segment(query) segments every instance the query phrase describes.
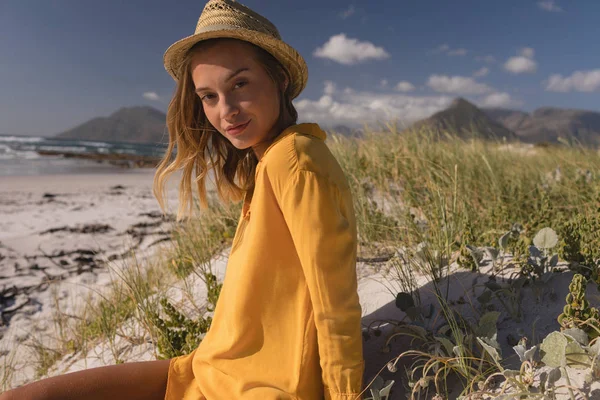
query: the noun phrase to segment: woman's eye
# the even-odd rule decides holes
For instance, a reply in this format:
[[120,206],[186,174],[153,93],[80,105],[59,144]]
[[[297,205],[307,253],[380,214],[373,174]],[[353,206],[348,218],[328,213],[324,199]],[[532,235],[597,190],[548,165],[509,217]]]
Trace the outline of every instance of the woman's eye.
[[[206,101],[213,100],[216,96],[213,94],[205,94],[207,95],[200,96],[201,101]],[[240,81],[240,82],[235,83],[234,88],[244,87],[243,86],[247,85],[248,82],[244,81]]]

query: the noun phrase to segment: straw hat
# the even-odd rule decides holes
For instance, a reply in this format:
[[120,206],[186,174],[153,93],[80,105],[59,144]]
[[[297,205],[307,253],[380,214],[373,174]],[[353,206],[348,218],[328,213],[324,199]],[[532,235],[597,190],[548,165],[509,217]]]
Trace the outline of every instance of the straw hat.
[[290,77],[291,97],[295,99],[305,87],[308,76],[308,70],[304,59],[294,48],[282,41],[281,37],[276,27],[267,19],[241,4],[233,0],[210,0],[205,6],[199,18],[194,34],[177,41],[168,48],[163,57],[165,69],[177,82],[179,78],[182,61],[186,53],[192,46],[200,41],[212,38],[234,38],[249,42],[262,48],[275,57],[287,71]]

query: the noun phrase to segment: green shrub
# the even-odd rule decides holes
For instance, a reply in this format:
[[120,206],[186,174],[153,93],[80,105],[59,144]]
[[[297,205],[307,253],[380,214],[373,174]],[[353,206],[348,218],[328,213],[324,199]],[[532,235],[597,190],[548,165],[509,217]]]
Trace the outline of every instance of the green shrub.
[[557,319],[563,329],[568,329],[579,328],[586,332],[590,339],[600,336],[600,316],[598,310],[590,305],[585,296],[587,282],[583,275],[579,274],[575,274],[569,286],[569,292],[566,298],[566,304],[563,309],[563,313],[560,314]]
[[[188,318],[180,312],[165,298],[161,298],[160,303],[166,317],[162,318],[157,312],[152,312],[150,317],[153,324],[158,331],[158,341],[157,346],[161,360],[188,354],[198,347],[204,336],[208,331],[212,322],[212,316],[200,316],[195,319]],[[216,276],[207,272],[204,276],[207,289],[207,300],[208,304],[207,311],[214,311],[222,286],[217,280]]]

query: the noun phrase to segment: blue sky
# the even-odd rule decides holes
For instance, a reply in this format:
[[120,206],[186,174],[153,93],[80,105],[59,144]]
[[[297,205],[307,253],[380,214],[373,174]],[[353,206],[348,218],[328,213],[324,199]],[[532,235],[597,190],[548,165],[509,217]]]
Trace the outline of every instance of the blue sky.
[[[596,0],[434,0],[407,1],[401,0],[341,1],[335,0],[247,0],[241,2],[270,19],[278,28],[283,38],[303,55],[309,67],[309,84],[295,102],[301,121],[315,121],[325,125],[339,123],[354,125],[374,119],[394,118],[407,123],[445,108],[454,97],[462,96],[482,106],[499,106],[530,111],[542,106],[551,106],[600,110],[600,53],[597,49],[599,34],[600,1]],[[53,135],[97,116],[105,116],[124,106],[149,105],[165,111],[175,84],[163,68],[162,55],[170,44],[192,33],[205,1],[127,0],[1,0],[0,8],[0,134],[35,135]]]

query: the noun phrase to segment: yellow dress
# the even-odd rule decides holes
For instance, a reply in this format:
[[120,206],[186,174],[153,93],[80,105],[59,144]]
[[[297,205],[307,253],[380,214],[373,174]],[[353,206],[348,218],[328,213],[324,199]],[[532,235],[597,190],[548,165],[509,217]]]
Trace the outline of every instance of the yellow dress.
[[356,226],[351,193],[345,175],[324,141],[327,135],[317,124],[307,123],[292,126],[284,130],[267,149],[257,166],[255,188],[251,201],[245,199],[229,257],[222,289],[216,305],[211,327],[197,349],[190,354],[171,359],[165,400],[231,400],[235,399],[278,400],[290,399],[303,400],[345,400],[358,399],[363,385],[364,364],[361,329],[361,308],[357,291],[356,257],[357,243]]

